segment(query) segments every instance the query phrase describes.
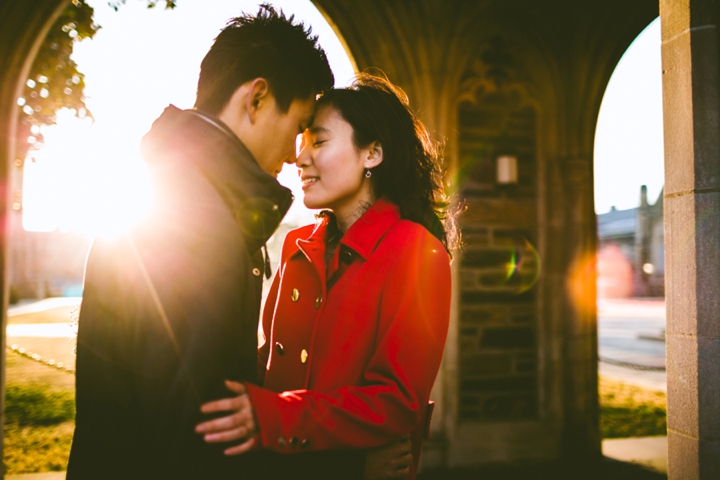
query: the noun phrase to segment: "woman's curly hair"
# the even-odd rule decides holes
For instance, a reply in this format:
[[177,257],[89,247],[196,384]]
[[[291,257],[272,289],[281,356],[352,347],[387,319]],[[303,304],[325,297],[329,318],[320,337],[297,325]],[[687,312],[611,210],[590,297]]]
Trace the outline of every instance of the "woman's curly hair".
[[327,90],[318,101],[317,109],[331,106],[353,127],[355,148],[364,148],[376,140],[382,147],[384,159],[379,165],[373,168],[371,180],[374,194],[378,197],[384,196],[399,207],[401,217],[424,225],[450,252],[459,244],[459,232],[455,218],[457,209],[453,208],[444,191],[441,151],[440,144],[432,141],[426,128],[410,108],[406,93],[382,76],[370,73],[362,73],[357,75],[351,87]]

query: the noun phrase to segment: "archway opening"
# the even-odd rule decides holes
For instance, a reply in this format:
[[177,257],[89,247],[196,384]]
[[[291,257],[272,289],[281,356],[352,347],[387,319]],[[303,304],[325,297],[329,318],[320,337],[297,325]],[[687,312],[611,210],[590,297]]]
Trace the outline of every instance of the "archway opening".
[[615,440],[625,437],[650,437],[637,441],[647,443],[648,458],[642,459],[648,466],[661,469],[666,457],[666,414],[664,265],[663,212],[663,188],[664,176],[660,24],[659,17],[641,32],[622,57],[609,81],[600,110],[595,137],[595,207],[598,225],[597,280],[598,302],[598,339],[600,391],[600,420],[604,454],[630,461],[627,447]]
[[[193,106],[200,63],[212,41],[227,20],[244,12],[256,12],[260,1],[177,2],[174,10],[148,9],[146,1],[118,2],[117,12],[105,0],[87,0],[95,10],[94,21],[102,27],[92,39],[77,44],[72,57],[85,76],[87,105],[95,120],[77,118],[68,110],[60,110],[57,125],[41,128],[45,146],[29,152],[26,162],[13,166],[15,203],[9,246],[9,273],[14,303],[9,310],[6,340],[9,347],[5,377],[7,385],[5,451],[6,474],[65,470],[73,428],[74,381],[73,324],[81,292],[84,263],[90,241],[97,233],[110,234],[140,215],[152,196],[137,148],[141,136],[169,103],[185,109]],[[272,5],[312,26],[327,54],[338,85],[345,85],[353,74],[353,64],[329,24],[309,0],[276,0]],[[270,246],[278,250],[270,256],[275,261],[286,230],[308,222],[313,214],[302,207],[302,194],[295,167],[287,165],[279,180],[295,191],[296,202]]]

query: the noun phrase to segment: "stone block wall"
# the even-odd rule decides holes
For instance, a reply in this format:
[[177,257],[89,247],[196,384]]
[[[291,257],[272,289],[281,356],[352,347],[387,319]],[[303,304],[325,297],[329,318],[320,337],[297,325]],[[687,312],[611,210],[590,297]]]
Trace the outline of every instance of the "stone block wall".
[[[460,261],[460,309],[458,338],[459,386],[458,419],[459,423],[508,421],[538,418],[537,304],[535,287],[541,267],[537,253],[536,114],[532,107],[507,108],[513,98],[498,93],[473,103],[462,103],[459,110],[459,150],[461,162],[459,192],[468,207],[462,221],[464,245]],[[501,155],[512,155],[518,158],[518,183],[511,185],[496,184],[496,158]]]

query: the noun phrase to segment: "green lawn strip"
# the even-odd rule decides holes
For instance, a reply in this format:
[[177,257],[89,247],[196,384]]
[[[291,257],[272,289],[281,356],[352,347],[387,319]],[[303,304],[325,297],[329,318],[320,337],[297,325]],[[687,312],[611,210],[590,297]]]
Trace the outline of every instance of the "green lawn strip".
[[54,425],[47,425],[43,426],[33,425],[20,426],[16,423],[4,425],[4,462],[7,474],[34,473],[53,471],[66,471],[74,428],[74,422],[69,421]]
[[666,394],[662,392],[649,390],[601,377],[599,383],[600,405],[600,428],[602,438],[622,438],[666,435]]
[[66,470],[74,427],[74,418],[75,414],[74,395],[73,391],[54,391],[45,386],[26,384],[7,384],[6,389],[5,405],[4,450],[4,462],[7,473],[11,474]]
[[[4,461],[7,474],[34,473],[66,470],[74,428],[74,397],[75,375],[49,366],[7,350],[6,355],[6,424],[4,428]],[[48,338],[14,337],[6,339],[9,343],[38,354],[44,359],[52,359],[74,368],[73,346],[69,338]]]

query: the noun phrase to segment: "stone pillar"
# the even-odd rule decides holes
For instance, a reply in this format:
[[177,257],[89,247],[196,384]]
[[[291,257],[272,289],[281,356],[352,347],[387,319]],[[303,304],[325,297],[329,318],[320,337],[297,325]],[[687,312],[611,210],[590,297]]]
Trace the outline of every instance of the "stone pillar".
[[665,200],[667,335],[667,349],[669,478],[675,480],[720,479],[720,138],[719,120],[720,98],[718,39],[719,3],[715,0],[661,0],[665,151]]
[[[12,0],[0,0],[0,187],[0,266],[0,345],[4,348],[0,348],[0,427],[4,422],[5,370],[5,331],[9,289],[7,279],[8,230],[11,196],[9,186],[10,176],[10,168],[14,161],[16,120],[17,116],[17,99],[20,95],[23,82],[27,76],[33,60],[49,28],[70,0],[40,0],[32,2],[19,2]],[[0,478],[4,478],[4,467],[0,467]],[[3,453],[2,442],[0,442],[0,458]]]

